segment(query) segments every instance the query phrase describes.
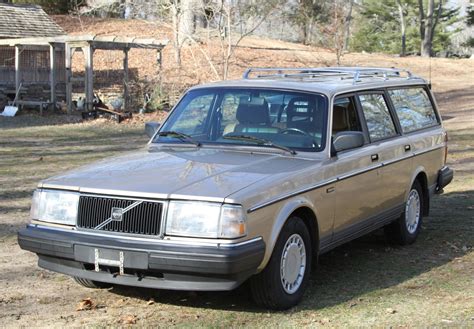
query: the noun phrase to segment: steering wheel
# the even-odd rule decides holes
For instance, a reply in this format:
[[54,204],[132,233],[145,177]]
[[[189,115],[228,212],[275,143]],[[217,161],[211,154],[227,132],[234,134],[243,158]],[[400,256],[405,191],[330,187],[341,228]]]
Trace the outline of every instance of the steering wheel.
[[288,134],[292,132],[296,132],[298,134],[307,136],[312,137],[310,134],[304,131],[297,128],[287,128],[285,129],[284,129],[279,133],[284,134]]

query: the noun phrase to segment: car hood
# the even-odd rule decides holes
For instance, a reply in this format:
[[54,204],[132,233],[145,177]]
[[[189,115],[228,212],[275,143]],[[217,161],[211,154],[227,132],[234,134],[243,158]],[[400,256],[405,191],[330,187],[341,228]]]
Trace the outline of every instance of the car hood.
[[106,159],[101,161],[46,180],[41,183],[39,187],[72,190],[87,193],[92,193],[136,197],[187,199],[223,202],[226,197],[249,186],[271,175],[285,175],[296,169],[309,165],[315,161],[284,154],[197,148],[189,149],[167,149],[155,150],[151,148],[112,158]]

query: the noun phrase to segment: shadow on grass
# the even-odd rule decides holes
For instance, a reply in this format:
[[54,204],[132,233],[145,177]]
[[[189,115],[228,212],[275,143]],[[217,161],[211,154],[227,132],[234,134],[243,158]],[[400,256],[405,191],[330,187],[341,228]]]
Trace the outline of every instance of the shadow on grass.
[[47,113],[41,117],[37,112],[39,111],[24,110],[14,117],[0,117],[0,129],[4,130],[11,129],[24,128],[28,128],[46,126],[54,126],[72,123],[79,123],[82,119],[79,115],[75,115],[55,114]]
[[[474,229],[472,216],[468,216],[474,195],[474,190],[465,192],[453,192],[434,197],[432,203],[431,216],[425,218],[422,231],[416,243],[405,247],[394,246],[389,244],[380,230],[341,246],[320,257],[319,262],[310,279],[309,287],[302,302],[291,311],[308,309],[315,310],[346,303],[367,293],[396,286],[464,255],[468,251],[462,251],[461,246],[468,246],[471,250],[474,243]],[[152,298],[158,302],[172,305],[223,310],[237,310],[261,313],[268,311],[257,306],[251,301],[248,284],[246,283],[236,290],[228,292],[192,292],[143,289],[115,286],[111,291],[120,295],[131,296],[145,300]],[[411,285],[406,289],[418,289],[418,285]],[[458,249],[451,248],[459,245]]]

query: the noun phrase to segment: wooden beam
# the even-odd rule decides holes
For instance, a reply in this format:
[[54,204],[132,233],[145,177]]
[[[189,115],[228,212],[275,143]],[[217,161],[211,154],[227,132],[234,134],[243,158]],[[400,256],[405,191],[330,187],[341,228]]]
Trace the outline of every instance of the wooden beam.
[[19,92],[21,81],[20,82],[21,77],[20,73],[21,73],[20,61],[21,51],[20,46],[15,46],[15,92],[18,96],[19,94]]
[[66,81],[66,96],[67,110],[68,114],[72,114],[72,80],[71,82],[72,74],[72,56],[73,52],[71,46],[67,43],[66,42],[65,53],[65,59]]
[[91,111],[93,106],[94,91],[93,88],[93,53],[94,51],[91,45],[82,48],[84,53],[85,61],[85,88],[86,110]]
[[54,109],[56,102],[56,51],[55,46],[51,44],[50,47],[50,90],[51,94],[50,97],[50,101],[53,105],[53,109]]
[[128,53],[129,49],[124,49],[123,52],[124,52],[123,65],[124,72],[123,87],[124,88],[123,95],[123,108],[124,110],[128,110],[129,100],[129,85],[128,87],[129,80],[129,76],[128,57]]

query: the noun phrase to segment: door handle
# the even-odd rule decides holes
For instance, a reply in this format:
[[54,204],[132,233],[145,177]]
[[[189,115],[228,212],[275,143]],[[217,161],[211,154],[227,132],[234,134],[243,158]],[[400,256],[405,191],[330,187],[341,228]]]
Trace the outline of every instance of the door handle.
[[404,146],[404,149],[406,152],[411,150],[411,145],[408,144]]
[[379,159],[379,155],[377,154],[372,154],[371,157],[372,162],[377,161]]

